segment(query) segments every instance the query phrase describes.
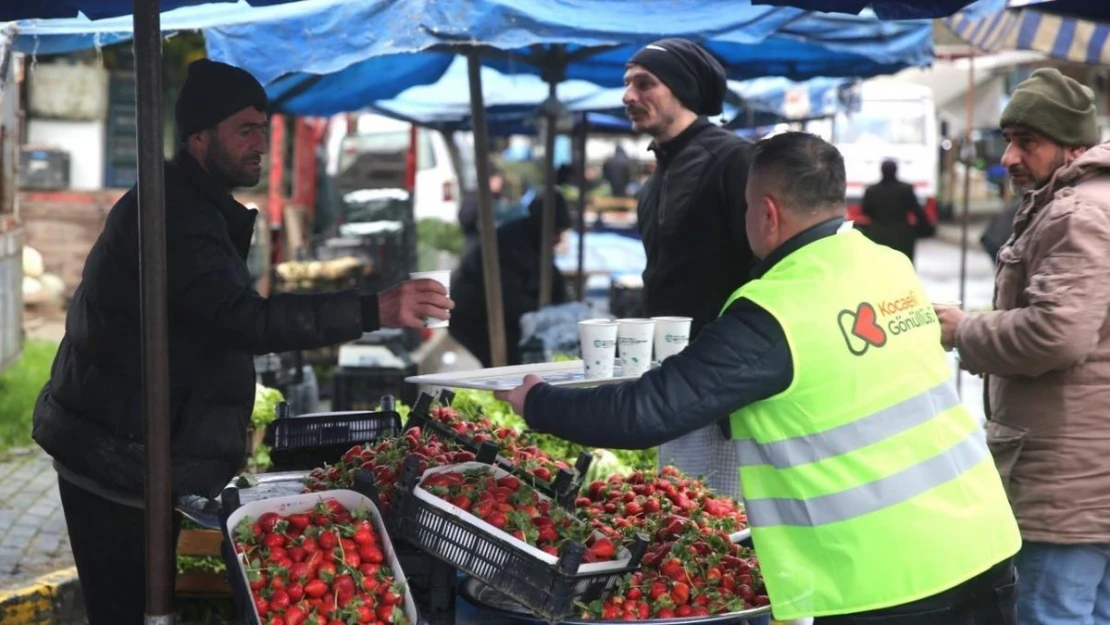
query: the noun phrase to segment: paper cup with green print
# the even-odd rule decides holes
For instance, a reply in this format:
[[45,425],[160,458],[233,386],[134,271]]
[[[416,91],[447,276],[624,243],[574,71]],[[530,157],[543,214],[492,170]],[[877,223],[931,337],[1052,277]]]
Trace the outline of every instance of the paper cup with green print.
[[651,319],[630,318],[618,320],[618,334],[617,343],[619,356],[622,368],[622,376],[639,376],[651,369],[652,359],[655,322]]
[[584,371],[586,379],[610,378],[614,376],[618,328],[618,322],[607,319],[582,320],[578,323],[580,342],[580,349],[584,365]]
[[655,323],[654,330],[654,342],[655,362],[661,362],[670,356],[680,352],[688,345],[692,321],[692,317],[665,316],[652,318]]

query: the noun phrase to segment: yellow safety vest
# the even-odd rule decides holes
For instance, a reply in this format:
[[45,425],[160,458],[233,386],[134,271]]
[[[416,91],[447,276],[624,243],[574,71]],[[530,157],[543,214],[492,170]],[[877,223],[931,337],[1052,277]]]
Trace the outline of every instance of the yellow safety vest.
[[1017,525],[986,443],[982,425],[961,406],[952,382],[952,372],[940,343],[940,326],[910,261],[904,255],[871,242],[853,229],[811,243],[785,257],[764,275],[737,290],[726,305],[744,297],[770,312],[781,324],[791,351],[794,377],[786,391],[735,412],[730,419],[741,462],[740,477],[752,535],[776,618],[781,620],[863,612],[912,602],[957,586],[1018,552],[1021,542]]

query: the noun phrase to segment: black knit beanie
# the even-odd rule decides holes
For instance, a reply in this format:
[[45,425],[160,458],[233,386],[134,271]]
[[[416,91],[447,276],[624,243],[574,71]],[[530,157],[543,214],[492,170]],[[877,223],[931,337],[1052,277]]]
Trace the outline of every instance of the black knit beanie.
[[717,115],[721,113],[727,90],[726,72],[724,68],[707,50],[695,43],[681,38],[667,38],[648,44],[634,55],[627,64],[641,66],[653,74],[668,87],[685,107],[699,115]]
[[231,65],[200,58],[189,65],[186,80],[175,105],[175,118],[180,138],[184,139],[198,132],[214,127],[224,120],[250,106],[267,113],[269,106],[268,96],[259,81],[243,69]]
[[1035,71],[1016,87],[1000,118],[1000,128],[1015,125],[1024,126],[1042,134],[1063,146],[1072,147],[1090,147],[1100,143],[1094,95],[1092,90],[1054,68],[1043,68]]

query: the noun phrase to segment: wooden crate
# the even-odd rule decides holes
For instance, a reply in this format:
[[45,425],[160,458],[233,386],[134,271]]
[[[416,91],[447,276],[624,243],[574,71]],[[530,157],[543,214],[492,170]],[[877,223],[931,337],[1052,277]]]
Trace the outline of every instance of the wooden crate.
[[[225,574],[215,573],[205,571],[189,571],[177,576],[175,582],[175,593],[181,596],[204,597],[231,597],[232,591]],[[185,556],[212,556],[219,557],[223,534],[217,530],[199,529],[184,529],[180,533],[177,545],[177,554]]]

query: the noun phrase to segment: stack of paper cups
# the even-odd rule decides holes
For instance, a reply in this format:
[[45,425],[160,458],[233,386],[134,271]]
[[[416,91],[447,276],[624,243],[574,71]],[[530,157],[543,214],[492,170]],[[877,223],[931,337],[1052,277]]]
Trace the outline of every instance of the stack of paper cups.
[[586,379],[612,378],[614,374],[618,328],[618,322],[606,319],[582,320],[578,323],[581,355],[584,363],[585,375]]
[[688,317],[665,316],[652,318],[655,323],[654,328],[654,339],[655,361],[660,363],[666,358],[680,352],[688,345],[692,319]]

